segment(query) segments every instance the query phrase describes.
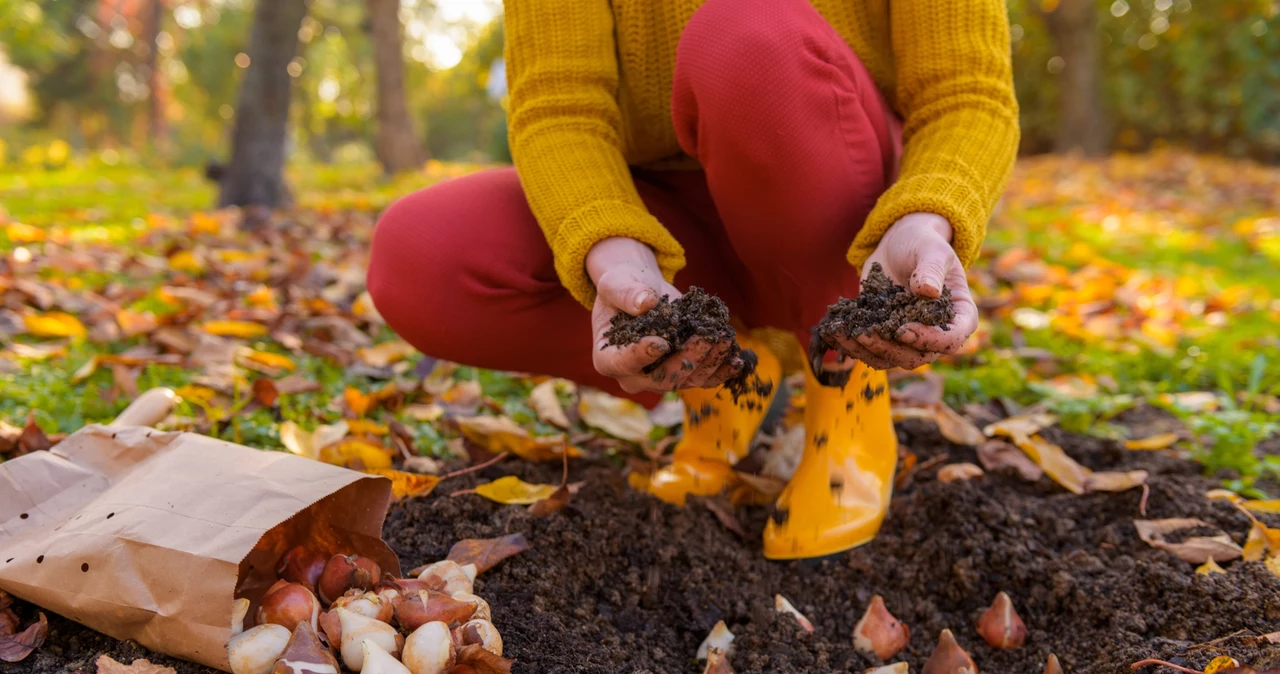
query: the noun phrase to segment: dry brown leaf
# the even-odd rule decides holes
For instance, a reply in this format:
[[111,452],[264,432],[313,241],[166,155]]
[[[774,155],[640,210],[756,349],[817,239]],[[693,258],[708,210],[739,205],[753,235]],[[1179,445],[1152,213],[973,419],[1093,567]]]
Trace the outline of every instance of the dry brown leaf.
[[467,440],[493,453],[510,452],[530,461],[542,461],[559,460],[567,449],[569,457],[581,456],[581,451],[567,444],[564,434],[535,437],[513,420],[505,416],[475,416],[455,419],[460,431]]
[[588,390],[581,393],[579,405],[579,412],[582,419],[587,425],[600,429],[617,438],[640,444],[647,442],[654,425],[644,407],[633,401],[616,397],[598,390]]
[[14,613],[12,609],[6,607],[0,610],[0,636],[11,635],[15,633],[20,624],[18,616]]
[[928,408],[941,402],[944,389],[944,378],[936,372],[926,371],[917,379],[900,388],[890,390],[891,401],[896,405],[904,407],[913,407]]
[[571,501],[573,493],[567,485],[562,485],[557,490],[547,497],[536,502],[530,505],[529,510],[530,514],[535,517],[544,517],[560,511]]
[[265,378],[259,378],[253,381],[252,387],[253,397],[256,402],[265,407],[270,408],[275,406],[279,398],[280,394],[273,379]]
[[96,659],[97,674],[176,674],[172,667],[154,664],[145,659],[134,660],[131,664],[125,665],[113,659],[107,655],[103,654]]
[[726,529],[745,539],[747,535],[741,524],[735,515],[725,503],[713,498],[706,498],[701,501],[704,507],[709,510]]
[[1124,472],[1094,472],[1089,474],[1085,482],[1085,491],[1098,492],[1122,492],[1145,484],[1148,477],[1147,471],[1137,470]]
[[1134,524],[1140,538],[1154,548],[1172,552],[1184,561],[1195,564],[1202,564],[1211,559],[1220,562],[1233,560],[1242,556],[1242,549],[1225,533],[1209,536],[1190,537],[1178,543],[1170,543],[1164,538],[1167,534],[1187,528],[1211,526],[1206,522],[1192,518],[1170,518],[1158,520],[1135,520]]
[[900,422],[915,419],[936,422],[938,414],[931,408],[911,407],[895,407],[891,407],[891,419],[895,422]]
[[549,379],[533,387],[530,396],[530,403],[540,420],[546,423],[566,430],[571,425],[557,395],[557,389],[565,387],[572,387],[573,383],[558,379]]
[[1054,424],[1058,420],[1055,416],[1044,413],[1033,413],[1010,417],[987,426],[982,430],[988,437],[999,436],[1009,438],[1017,444],[1019,439],[1023,440],[1045,428]]
[[48,623],[45,614],[40,612],[38,621],[20,632],[8,635],[0,635],[0,661],[12,663],[22,661],[45,642],[48,632]]
[[484,539],[467,539],[459,541],[452,546],[446,558],[456,562],[460,565],[475,564],[478,574],[492,568],[505,559],[528,549],[528,541],[521,532],[496,538]]
[[1027,437],[1015,438],[1015,444],[1043,469],[1048,476],[1072,493],[1083,494],[1086,489],[1086,481],[1091,472],[1070,458],[1061,447],[1046,440],[1037,434]]
[[1158,450],[1168,448],[1178,441],[1179,435],[1176,433],[1169,432],[1131,440],[1125,442],[1125,448],[1131,450]]
[[1017,447],[1003,440],[992,439],[985,442],[978,446],[977,453],[979,461],[988,472],[1014,474],[1026,481],[1033,482],[1037,481],[1043,476],[1044,470],[1033,461],[1022,451]]
[[18,440],[18,444],[19,450],[23,453],[46,450],[54,446],[36,422],[34,412],[29,413],[27,422]]
[[943,483],[950,483],[960,481],[966,481],[982,476],[985,472],[978,466],[971,463],[956,463],[944,466],[937,472],[937,479]]
[[946,439],[956,444],[974,446],[980,445],[985,439],[983,433],[970,421],[942,402],[938,402],[932,407],[936,414],[936,420],[939,430]]

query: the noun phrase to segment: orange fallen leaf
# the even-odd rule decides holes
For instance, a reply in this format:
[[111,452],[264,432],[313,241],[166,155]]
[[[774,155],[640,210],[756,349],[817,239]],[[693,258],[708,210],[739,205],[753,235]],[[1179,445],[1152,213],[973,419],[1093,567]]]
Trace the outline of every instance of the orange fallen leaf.
[[1125,448],[1131,450],[1158,450],[1168,448],[1177,442],[1179,438],[1179,434],[1170,432],[1158,434],[1138,439],[1130,440],[1125,443]]
[[1230,656],[1224,656],[1216,657],[1207,664],[1203,674],[1216,674],[1237,668],[1240,663]]
[[208,334],[225,337],[250,338],[259,337],[267,334],[267,328],[263,325],[255,322],[234,320],[212,320],[201,323],[201,328]]
[[500,537],[485,539],[467,539],[459,541],[452,546],[446,558],[462,565],[475,564],[478,574],[488,570],[507,558],[529,549],[528,541],[522,533],[515,533]]
[[252,388],[254,400],[266,407],[274,407],[280,395],[273,380],[266,378],[260,378],[253,381]]
[[353,387],[345,387],[343,397],[349,409],[357,416],[362,417],[366,415],[369,411],[377,402],[376,396],[372,394],[367,394]]
[[171,667],[155,664],[145,659],[133,660],[130,665],[125,665],[104,654],[96,659],[97,674],[175,674],[175,670]]
[[560,459],[567,448],[569,457],[581,456],[581,451],[567,444],[563,434],[544,436],[534,436],[509,417],[501,416],[476,416],[458,418],[456,422],[463,436],[468,440],[494,453],[508,451],[527,460],[536,462]]
[[392,457],[397,454],[395,450],[361,439],[351,438],[320,448],[319,453],[319,459],[324,462],[354,469],[366,471],[380,469],[389,469],[392,464]]
[[123,337],[132,337],[150,332],[158,326],[158,320],[151,312],[141,313],[133,312],[123,308],[114,315]]
[[407,472],[393,469],[381,468],[371,468],[364,471],[369,474],[385,477],[391,480],[393,497],[396,500],[410,497],[423,496],[430,494],[442,478],[432,475]]
[[285,372],[293,372],[296,368],[296,364],[291,357],[280,354],[249,349],[242,349],[237,354],[237,362],[247,368],[271,375],[276,375]]
[[557,491],[559,487],[555,485],[527,483],[515,476],[505,476],[494,481],[477,486],[474,491],[478,494],[495,502],[511,505],[528,505],[549,497]]
[[558,489],[549,496],[530,505],[529,510],[530,514],[535,517],[544,517],[560,511],[569,503],[572,497],[572,492],[567,485],[561,485]]
[[1239,505],[1249,511],[1254,513],[1265,514],[1280,514],[1280,499],[1273,499],[1271,500],[1245,500],[1240,502]]
[[347,422],[350,434],[361,435],[384,436],[388,434],[390,430],[388,426],[369,419],[348,419]]
[[68,337],[77,338],[82,338],[86,336],[87,330],[81,321],[73,315],[62,312],[49,312],[42,314],[27,314],[22,317],[26,333],[39,337],[64,338]]

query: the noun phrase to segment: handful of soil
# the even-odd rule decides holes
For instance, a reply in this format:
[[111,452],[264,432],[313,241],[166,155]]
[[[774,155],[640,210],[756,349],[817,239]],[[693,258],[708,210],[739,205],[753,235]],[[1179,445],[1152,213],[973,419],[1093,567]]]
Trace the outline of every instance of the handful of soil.
[[[728,309],[721,299],[695,286],[674,302],[664,295],[653,309],[639,316],[632,316],[622,311],[611,319],[611,326],[605,335],[610,346],[623,346],[633,344],[648,336],[657,336],[668,342],[674,351],[678,351],[692,338],[699,337],[711,343],[718,343],[725,340],[731,342],[727,359],[742,359],[743,369],[724,384],[736,398],[753,387],[748,382],[753,374],[758,360],[754,352],[740,347],[736,340],[736,331],[730,326]],[[665,356],[643,369],[647,375],[661,366],[669,356]]]
[[873,263],[869,275],[862,282],[859,296],[855,299],[842,298],[830,306],[827,314],[814,329],[814,338],[810,341],[809,356],[815,373],[822,373],[821,361],[837,338],[848,339],[871,333],[892,341],[901,325],[914,322],[949,330],[949,324],[955,315],[950,289],[944,286],[938,299],[913,294],[905,287],[897,284],[888,277],[879,263]]

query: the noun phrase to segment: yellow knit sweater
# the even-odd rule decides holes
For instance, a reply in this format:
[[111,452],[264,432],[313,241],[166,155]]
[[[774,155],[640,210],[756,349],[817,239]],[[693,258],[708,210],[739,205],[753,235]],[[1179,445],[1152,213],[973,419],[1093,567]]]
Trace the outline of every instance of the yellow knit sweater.
[[[561,283],[588,308],[596,295],[583,261],[595,242],[614,236],[635,238],[651,246],[668,281],[685,265],[683,248],[646,209],[629,174],[630,165],[654,168],[696,168],[697,163],[681,154],[673,126],[670,105],[676,48],[681,32],[703,0],[505,0],[506,57],[511,94],[510,135],[512,154],[529,202],[552,249]],[[978,254],[989,216],[1011,171],[1019,136],[1011,72],[1009,31],[1004,0],[810,0],[867,67],[878,86],[904,120],[904,152],[899,180],[882,196],[847,253],[852,264],[861,266],[890,224],[910,212],[931,212],[947,217],[954,229],[953,246],[966,265]]]

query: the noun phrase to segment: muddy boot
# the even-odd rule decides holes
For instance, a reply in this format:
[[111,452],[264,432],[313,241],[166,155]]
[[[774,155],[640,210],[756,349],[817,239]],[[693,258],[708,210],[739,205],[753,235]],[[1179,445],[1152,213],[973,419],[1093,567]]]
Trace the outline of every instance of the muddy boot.
[[879,530],[891,497],[897,457],[896,435],[892,424],[886,374],[856,362],[844,387],[819,385],[809,367],[805,367],[805,415],[806,445],[798,469],[778,499],[764,533],[764,555],[772,560],[819,557],[841,552],[870,541]]
[[772,402],[781,374],[779,359],[763,344],[744,336],[738,339],[743,348],[754,350],[759,359],[750,389],[735,401],[732,394],[722,386],[712,389],[690,389],[681,392],[685,417],[682,436],[673,452],[673,462],[645,478],[632,474],[632,484],[637,488],[649,492],[663,500],[676,505],[684,505],[688,495],[706,496],[718,494],[735,478],[731,467],[749,452],[752,441]]

